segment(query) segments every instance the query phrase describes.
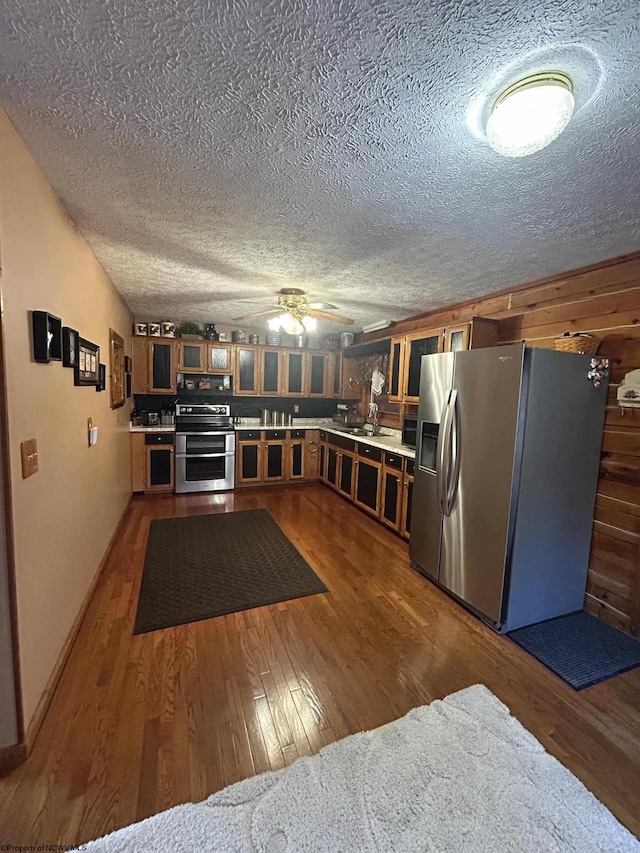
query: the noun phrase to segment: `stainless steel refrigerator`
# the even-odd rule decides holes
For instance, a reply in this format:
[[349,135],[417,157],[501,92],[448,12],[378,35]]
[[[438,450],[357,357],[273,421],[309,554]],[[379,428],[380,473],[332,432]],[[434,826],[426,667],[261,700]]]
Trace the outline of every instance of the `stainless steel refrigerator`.
[[518,345],[422,356],[416,460],[411,523],[410,556],[412,566],[445,589],[501,633],[581,609],[584,601],[608,381],[589,378],[591,356]]

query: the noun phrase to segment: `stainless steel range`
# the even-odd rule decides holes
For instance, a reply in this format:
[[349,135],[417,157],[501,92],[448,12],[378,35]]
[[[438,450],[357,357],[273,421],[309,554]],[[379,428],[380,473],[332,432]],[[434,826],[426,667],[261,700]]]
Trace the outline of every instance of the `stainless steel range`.
[[177,403],[176,408],[176,449],[175,492],[180,493],[229,490],[234,488],[235,470],[235,433],[233,429],[229,405],[195,404],[187,404]]

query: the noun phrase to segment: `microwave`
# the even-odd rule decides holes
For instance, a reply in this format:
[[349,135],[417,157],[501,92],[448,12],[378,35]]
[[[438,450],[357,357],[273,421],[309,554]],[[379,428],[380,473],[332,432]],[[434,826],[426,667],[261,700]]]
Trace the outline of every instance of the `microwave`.
[[403,419],[402,432],[402,444],[415,448],[417,443],[417,433],[418,415],[405,415]]

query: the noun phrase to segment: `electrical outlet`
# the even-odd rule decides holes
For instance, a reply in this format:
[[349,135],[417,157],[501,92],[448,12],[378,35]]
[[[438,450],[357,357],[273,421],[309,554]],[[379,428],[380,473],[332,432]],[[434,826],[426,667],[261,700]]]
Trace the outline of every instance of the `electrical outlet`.
[[297,404],[297,403],[293,405],[293,414],[299,414],[300,409],[299,404]]

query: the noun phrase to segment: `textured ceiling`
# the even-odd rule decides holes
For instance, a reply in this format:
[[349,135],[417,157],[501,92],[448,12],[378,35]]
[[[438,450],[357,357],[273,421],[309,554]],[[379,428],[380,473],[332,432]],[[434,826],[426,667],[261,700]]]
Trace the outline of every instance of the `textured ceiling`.
[[[226,321],[269,304],[269,296],[281,286],[302,286],[314,300],[329,300],[360,323],[394,319],[640,248],[639,18],[637,0],[511,0],[405,0],[396,3],[353,0],[61,0],[0,0],[0,95],[8,113],[112,279],[138,317]],[[565,133],[544,152],[513,161],[489,150],[481,132],[488,104],[500,88],[521,73],[561,66],[576,83],[577,112]]]

